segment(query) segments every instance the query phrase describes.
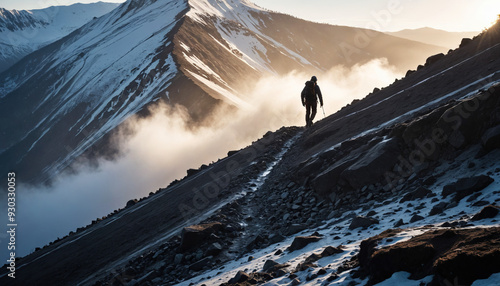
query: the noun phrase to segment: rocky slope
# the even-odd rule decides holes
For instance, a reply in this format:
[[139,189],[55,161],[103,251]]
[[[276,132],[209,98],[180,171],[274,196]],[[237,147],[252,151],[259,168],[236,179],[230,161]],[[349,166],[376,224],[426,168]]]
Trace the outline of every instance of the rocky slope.
[[[500,56],[500,22],[488,31],[458,49],[387,87],[314,124],[311,128],[285,127],[275,132],[270,132],[247,148],[233,152],[227,158],[198,170],[190,170],[187,177],[138,201],[132,199],[124,209],[101,219],[19,260],[17,274],[19,285],[45,285],[55,283],[66,285],[246,285],[330,285],[451,285],[483,285],[498,283],[499,234],[498,207],[500,200],[500,73],[498,68]],[[9,282],[3,267],[0,282]]]
[[0,75],[0,133],[6,138],[0,142],[0,158],[4,163],[1,168],[15,169],[22,174],[26,182],[44,182],[63,170],[82,154],[93,156],[111,155],[116,151],[108,140],[112,132],[134,114],[148,115],[148,108],[162,101],[171,106],[182,105],[189,112],[193,126],[204,124],[218,106],[242,107],[248,104],[246,97],[254,87],[255,80],[270,74],[283,75],[295,70],[314,72],[319,75],[337,65],[351,66],[379,58],[385,58],[400,71],[415,66],[428,55],[440,51],[437,47],[397,38],[373,31],[312,23],[288,16],[266,11],[247,1],[186,0],[182,1],[149,1],[129,0],[111,12],[86,24],[66,37],[31,54]]

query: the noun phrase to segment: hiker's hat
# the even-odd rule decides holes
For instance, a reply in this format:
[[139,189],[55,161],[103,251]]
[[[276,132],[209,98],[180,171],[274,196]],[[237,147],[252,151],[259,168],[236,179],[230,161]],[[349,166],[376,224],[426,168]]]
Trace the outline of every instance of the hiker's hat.
[[316,82],[317,82],[317,77],[316,76],[312,76],[311,81]]

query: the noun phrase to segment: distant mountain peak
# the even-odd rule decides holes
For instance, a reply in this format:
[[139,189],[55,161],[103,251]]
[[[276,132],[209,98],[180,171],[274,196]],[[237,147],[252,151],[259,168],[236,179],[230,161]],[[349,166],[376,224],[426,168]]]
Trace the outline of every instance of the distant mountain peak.
[[7,30],[13,32],[25,29],[26,28],[34,28],[42,26],[49,24],[42,20],[38,19],[34,17],[32,12],[24,10],[8,10],[0,7],[0,32]]

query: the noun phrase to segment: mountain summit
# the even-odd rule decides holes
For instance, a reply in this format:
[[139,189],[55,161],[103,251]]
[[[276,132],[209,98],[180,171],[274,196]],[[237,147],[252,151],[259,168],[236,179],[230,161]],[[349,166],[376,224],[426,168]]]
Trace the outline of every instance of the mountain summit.
[[403,71],[415,66],[427,56],[441,50],[436,47],[405,40],[369,30],[313,23],[277,13],[266,11],[247,1],[233,0],[195,0],[173,1],[129,0],[104,16],[94,19],[69,35],[31,54],[0,75],[0,133],[6,138],[0,142],[0,158],[5,166],[23,173],[23,178],[33,183],[46,181],[70,165],[73,160],[83,154],[105,154],[111,151],[107,141],[114,130],[133,114],[146,115],[148,107],[159,102],[186,107],[194,123],[203,121],[218,106],[225,105],[238,107],[246,104],[245,97],[257,79],[269,74],[282,75],[297,70],[319,74],[339,65],[351,66],[379,58],[387,58],[390,64]]

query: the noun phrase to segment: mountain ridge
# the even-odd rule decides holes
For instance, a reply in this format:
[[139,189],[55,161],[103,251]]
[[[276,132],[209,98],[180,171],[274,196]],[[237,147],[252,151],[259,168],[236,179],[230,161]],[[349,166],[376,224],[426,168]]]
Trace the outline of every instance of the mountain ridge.
[[392,32],[385,32],[391,35],[421,42],[426,43],[431,43],[435,45],[442,46],[445,52],[448,49],[454,49],[458,47],[461,42],[462,38],[471,38],[480,33],[478,32],[451,32],[443,30],[427,27],[416,29],[405,29],[400,31]]
[[[224,283],[245,285],[245,277],[263,283],[299,283],[307,280],[317,284],[334,281],[350,284],[369,283],[356,273],[357,263],[367,266],[356,254],[375,249],[364,246],[365,238],[375,237],[385,230],[405,226],[406,230],[396,229],[378,245],[381,249],[425,232],[445,232],[447,237],[455,238],[461,229],[498,226],[495,215],[476,221],[470,219],[483,206],[500,202],[498,187],[500,176],[498,134],[500,103],[500,72],[498,65],[500,50],[500,22],[495,27],[437,61],[377,92],[314,124],[311,128],[287,127],[268,133],[251,145],[212,165],[189,174],[186,178],[139,201],[131,201],[126,208],[47,246],[20,260],[19,275],[30,281],[42,283],[58,279],[64,283],[104,285],[113,284],[201,284],[212,285]],[[446,285],[446,281],[463,278],[460,272],[454,277],[438,269],[431,278],[421,282],[432,285]],[[317,251],[331,244],[340,245],[318,256]],[[363,275],[379,278],[375,264],[373,271]],[[499,227],[489,230],[496,236]],[[472,184],[463,184],[463,180],[472,180]],[[392,273],[383,273],[393,281]],[[300,243],[303,247],[286,248]],[[463,262],[446,259],[446,263]],[[487,278],[475,276],[473,280]]]
[[14,10],[10,11],[0,7],[0,44],[3,48],[0,51],[0,73],[6,70],[26,55],[63,37],[86,23],[95,17],[100,17],[118,6],[118,4],[112,3],[99,2],[91,4],[75,4],[68,6],[54,6],[43,9],[23,10]]
[[[64,38],[36,52],[0,75],[0,97],[3,122],[15,122],[14,125],[0,125],[0,133],[10,135],[0,145],[1,157],[10,167],[24,173],[27,182],[36,183],[45,182],[68,167],[74,160],[83,154],[113,154],[113,149],[107,138],[128,118],[134,114],[147,115],[149,106],[162,102],[172,106],[179,104],[187,108],[194,124],[201,124],[220,106],[232,107],[245,104],[245,97],[255,80],[269,74],[285,74],[294,70],[321,73],[337,65],[351,66],[382,57],[388,58],[389,64],[398,66],[401,71],[420,62],[416,58],[433,53],[440,48],[407,41],[366,30],[317,24],[280,14],[268,12],[244,2],[235,1],[229,2],[191,0],[187,2],[128,1],[106,15],[90,22]],[[44,152],[47,146],[60,146],[58,152]],[[369,33],[373,36],[356,48],[361,36],[366,37]],[[209,12],[196,12],[196,6],[208,7]],[[19,112],[7,112],[19,106],[24,106]],[[190,13],[189,3],[196,4]]]

